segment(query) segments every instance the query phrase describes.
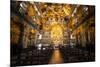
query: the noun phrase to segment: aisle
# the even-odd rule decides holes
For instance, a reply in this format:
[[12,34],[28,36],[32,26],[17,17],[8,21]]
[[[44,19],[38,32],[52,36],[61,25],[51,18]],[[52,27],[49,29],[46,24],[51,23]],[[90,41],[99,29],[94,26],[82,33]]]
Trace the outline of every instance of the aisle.
[[54,51],[51,58],[49,62],[49,64],[56,64],[63,63],[63,59],[61,54],[59,50],[58,48],[58,50],[54,50]]

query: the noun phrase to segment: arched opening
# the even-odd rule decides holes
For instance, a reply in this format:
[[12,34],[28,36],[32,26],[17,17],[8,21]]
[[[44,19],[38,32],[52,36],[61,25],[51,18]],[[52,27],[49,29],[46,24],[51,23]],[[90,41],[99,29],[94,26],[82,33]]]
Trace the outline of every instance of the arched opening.
[[61,25],[62,24],[60,24],[56,22],[52,24],[51,31],[51,39],[54,45],[54,46],[58,46],[63,43],[63,29]]

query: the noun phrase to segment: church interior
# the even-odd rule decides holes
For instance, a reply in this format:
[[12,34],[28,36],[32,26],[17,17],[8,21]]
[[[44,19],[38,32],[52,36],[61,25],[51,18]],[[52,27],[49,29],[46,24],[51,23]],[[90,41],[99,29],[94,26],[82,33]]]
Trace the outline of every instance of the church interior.
[[86,62],[95,61],[95,6],[91,5],[70,4],[63,3],[49,3],[43,2],[25,1],[11,1],[11,11],[10,26],[11,24],[10,33],[11,33],[10,36],[11,41],[10,43],[11,53],[11,57],[10,62],[11,60],[11,66],[16,66],[33,65],[52,64],[67,63],[82,62]]

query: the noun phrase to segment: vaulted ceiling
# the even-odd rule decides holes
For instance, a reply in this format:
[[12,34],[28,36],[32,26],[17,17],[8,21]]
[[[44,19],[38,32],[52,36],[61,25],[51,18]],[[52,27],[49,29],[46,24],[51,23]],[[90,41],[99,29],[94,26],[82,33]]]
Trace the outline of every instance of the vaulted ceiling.
[[47,24],[51,23],[53,21],[61,22],[65,22],[66,26],[68,25],[69,27],[73,29],[74,28],[75,28],[76,23],[77,25],[85,21],[88,17],[93,15],[95,14],[94,11],[96,9],[92,8],[92,6],[85,5],[83,6],[84,5],[67,4],[51,3],[34,2],[24,2],[18,1],[20,2],[12,2],[11,5],[12,8],[11,9],[12,12],[16,14],[21,15],[22,20],[24,18],[29,24],[33,24],[34,27],[34,23],[35,24],[40,27],[45,26]]

